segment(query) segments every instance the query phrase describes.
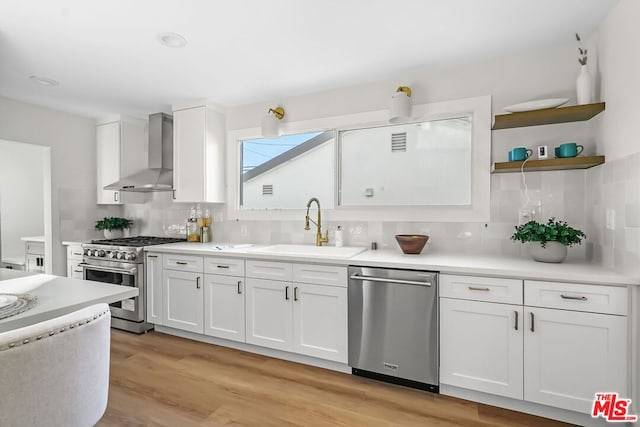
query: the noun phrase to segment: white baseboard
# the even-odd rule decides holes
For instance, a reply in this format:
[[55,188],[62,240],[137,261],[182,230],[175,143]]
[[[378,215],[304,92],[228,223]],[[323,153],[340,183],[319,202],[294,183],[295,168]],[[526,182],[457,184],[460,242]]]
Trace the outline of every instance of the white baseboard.
[[345,364],[287,352],[258,346],[250,344],[242,343],[185,331],[159,325],[155,325],[154,329],[159,332],[181,337],[211,344],[232,348],[243,351],[254,353],[298,363],[309,365],[345,373],[351,373],[351,367]]

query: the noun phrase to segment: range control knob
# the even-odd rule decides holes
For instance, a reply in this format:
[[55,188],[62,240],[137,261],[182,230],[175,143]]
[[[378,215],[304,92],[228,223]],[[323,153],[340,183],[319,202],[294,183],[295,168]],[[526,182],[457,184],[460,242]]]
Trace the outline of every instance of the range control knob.
[[89,249],[84,249],[84,255],[89,256],[91,256],[92,251]]
[[116,258],[117,252],[118,251],[111,251],[108,253],[108,257],[112,259],[115,258]]
[[96,252],[96,256],[101,257],[105,257],[106,255],[105,251],[103,250],[97,250]]
[[92,250],[91,252],[90,250],[90,255],[96,257],[98,256],[98,250]]
[[116,257],[118,259],[124,259],[124,252],[117,252]]
[[136,258],[136,254],[132,252],[128,252],[127,254],[126,252],[124,259],[130,261],[135,260]]

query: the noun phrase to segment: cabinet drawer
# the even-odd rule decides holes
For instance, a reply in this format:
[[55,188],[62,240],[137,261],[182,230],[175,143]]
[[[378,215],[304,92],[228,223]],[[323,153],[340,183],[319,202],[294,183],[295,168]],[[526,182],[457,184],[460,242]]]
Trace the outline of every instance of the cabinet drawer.
[[26,252],[30,254],[44,255],[44,243],[40,242],[27,242],[26,245]]
[[288,263],[261,261],[250,260],[246,262],[246,276],[254,278],[285,281],[292,281],[293,274],[292,273],[292,264]]
[[296,283],[305,283],[336,286],[341,287],[347,287],[347,268],[338,266],[330,266],[307,264],[293,264],[293,281]]
[[208,274],[216,274],[230,276],[245,276],[245,263],[243,259],[208,257],[204,257],[204,272]]
[[192,272],[203,272],[203,257],[199,256],[194,256],[171,254],[164,254],[162,258],[163,258],[163,268],[172,270]]
[[624,287],[553,282],[525,280],[524,305],[570,310],[608,314],[627,315],[628,289]]
[[481,301],[514,304],[522,304],[523,299],[522,280],[515,279],[495,278],[466,276],[442,274],[440,277],[440,285],[439,289],[441,297],[445,297]]
[[69,245],[71,246],[67,246],[67,260],[82,260],[83,256],[83,251],[81,246],[77,245]]

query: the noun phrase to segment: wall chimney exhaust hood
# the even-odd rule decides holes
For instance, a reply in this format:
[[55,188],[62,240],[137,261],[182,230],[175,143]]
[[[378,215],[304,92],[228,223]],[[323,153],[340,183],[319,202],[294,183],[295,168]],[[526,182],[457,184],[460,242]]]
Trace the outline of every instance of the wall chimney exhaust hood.
[[106,190],[111,190],[127,192],[142,192],[173,191],[173,116],[163,113],[156,113],[149,116],[148,133],[149,137],[148,154],[148,168],[123,178],[116,182],[108,185],[103,188]]

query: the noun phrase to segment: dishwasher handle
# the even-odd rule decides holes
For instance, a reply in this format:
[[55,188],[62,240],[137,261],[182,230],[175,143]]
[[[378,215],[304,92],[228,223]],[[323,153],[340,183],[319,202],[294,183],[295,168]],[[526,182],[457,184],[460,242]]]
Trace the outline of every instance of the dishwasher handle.
[[411,285],[415,285],[426,286],[431,287],[433,283],[429,282],[418,281],[398,279],[385,278],[369,276],[361,276],[356,274],[350,275],[350,279],[354,280],[369,281],[375,282],[394,283]]

